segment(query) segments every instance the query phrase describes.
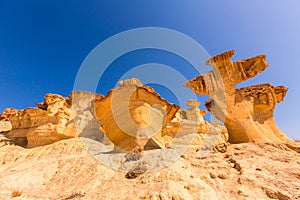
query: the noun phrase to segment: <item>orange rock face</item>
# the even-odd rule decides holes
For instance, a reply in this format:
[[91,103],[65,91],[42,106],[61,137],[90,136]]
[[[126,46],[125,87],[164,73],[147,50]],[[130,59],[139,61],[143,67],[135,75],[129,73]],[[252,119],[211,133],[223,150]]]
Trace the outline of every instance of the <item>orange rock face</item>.
[[10,108],[6,108],[0,115],[0,132],[4,132],[9,131],[12,129],[12,125],[10,121],[9,120],[10,116],[15,115],[18,111],[16,109]]
[[234,87],[239,83],[255,76],[266,69],[268,65],[266,61],[266,55],[255,56],[255,57],[234,62],[230,61],[235,51],[232,50],[210,58],[206,64],[214,67],[214,70],[193,79],[185,83],[184,86],[189,87],[198,94],[212,96],[206,103],[207,109],[216,117],[223,121],[229,133],[229,142],[234,143],[269,141],[291,141],[277,126],[274,120],[273,114],[276,104],[282,101],[288,89],[283,86],[279,86],[275,87],[268,83],[237,89]]
[[106,97],[95,101],[95,110],[96,116],[100,124],[103,125],[106,135],[118,148],[128,151],[134,151],[139,148],[141,149],[148,148],[161,148],[166,146],[161,138],[161,131],[167,122],[171,121],[179,108],[178,105],[170,104],[151,88],[142,84],[138,79],[131,79],[119,82],[121,87],[111,90]]
[[0,115],[0,121],[9,121],[9,117],[16,114],[18,111],[16,109],[12,108],[6,108]]
[[65,139],[81,136],[90,138],[99,141],[103,140],[104,136],[100,129],[100,126],[92,113],[93,113],[92,101],[104,97],[98,93],[98,95],[86,92],[73,91],[68,99],[56,94],[47,94],[44,98],[44,102],[37,104],[37,108],[27,108],[23,110],[7,109],[1,114],[0,131],[7,131],[10,123],[10,131],[5,135],[13,140],[18,144],[30,148],[50,144]]
[[54,141],[58,141],[62,139],[76,137],[76,132],[65,134],[62,132],[66,131],[61,129],[63,120],[61,119],[63,111],[67,113],[70,107],[66,102],[66,99],[59,95],[53,94],[46,94],[45,98],[43,103],[37,104],[38,108],[27,108],[23,110],[17,110],[9,115],[8,119],[12,125],[12,129],[8,134],[7,132],[7,137],[15,140],[19,145],[30,147],[34,147],[53,143]]

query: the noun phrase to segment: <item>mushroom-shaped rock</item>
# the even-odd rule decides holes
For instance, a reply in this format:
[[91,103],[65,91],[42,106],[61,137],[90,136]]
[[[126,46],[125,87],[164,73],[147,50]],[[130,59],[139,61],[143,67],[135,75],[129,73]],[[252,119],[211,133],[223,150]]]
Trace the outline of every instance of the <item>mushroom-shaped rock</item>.
[[204,122],[203,116],[207,113],[206,112],[198,108],[201,104],[202,103],[198,101],[193,99],[191,99],[186,102],[186,105],[192,107],[184,110],[184,114],[188,121],[193,122],[198,125],[203,124]]
[[268,83],[237,89],[234,87],[239,83],[255,76],[266,69],[268,65],[266,61],[266,55],[261,55],[239,61],[232,62],[231,58],[234,54],[233,50],[209,58],[206,64],[214,66],[214,70],[186,82],[184,86],[191,88],[196,94],[208,95],[212,97],[205,104],[208,110],[216,117],[223,121],[228,130],[229,136],[229,142],[233,143],[269,141],[291,141],[277,126],[274,120],[273,114],[276,104],[282,101],[288,89],[282,86],[275,87]]

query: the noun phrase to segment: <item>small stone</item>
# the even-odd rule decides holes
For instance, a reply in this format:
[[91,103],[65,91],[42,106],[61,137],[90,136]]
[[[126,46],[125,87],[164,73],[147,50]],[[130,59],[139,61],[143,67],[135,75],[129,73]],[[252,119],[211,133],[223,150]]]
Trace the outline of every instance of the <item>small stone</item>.
[[241,150],[241,147],[236,146],[234,149],[237,150]]
[[127,179],[133,179],[139,177],[139,176],[147,171],[147,167],[145,166],[139,166],[135,167],[133,169],[129,170],[125,176]]
[[223,157],[225,158],[229,158],[230,156],[230,154],[227,154]]
[[210,172],[209,174],[212,179],[213,177],[213,179],[217,177],[214,173]]
[[223,179],[227,179],[228,177],[228,175],[224,173],[222,173],[218,175],[218,178]]
[[181,154],[181,158],[186,159],[187,159],[187,157],[184,153],[182,156]]

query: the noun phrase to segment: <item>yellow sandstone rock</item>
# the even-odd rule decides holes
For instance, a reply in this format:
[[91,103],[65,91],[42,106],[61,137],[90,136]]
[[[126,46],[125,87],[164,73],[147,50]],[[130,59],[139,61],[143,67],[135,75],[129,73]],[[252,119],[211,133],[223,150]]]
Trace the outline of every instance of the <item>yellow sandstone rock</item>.
[[273,115],[276,103],[282,102],[288,89],[282,86],[275,87],[268,83],[237,89],[234,87],[239,83],[255,76],[266,69],[268,65],[266,61],[266,55],[255,56],[255,57],[234,62],[230,61],[235,51],[232,50],[210,58],[206,64],[213,66],[214,70],[193,79],[185,83],[184,86],[191,88],[195,93],[212,96],[206,103],[206,106],[211,113],[218,118],[223,121],[229,133],[229,143],[257,142],[268,142],[291,141],[277,126],[274,120]]
[[11,123],[8,121],[0,121],[0,132],[10,131],[12,127]]
[[106,97],[95,101],[95,111],[97,119],[104,129],[107,137],[120,149],[128,151],[134,151],[138,149],[157,148],[165,147],[164,141],[161,138],[161,131],[165,124],[171,121],[179,108],[177,105],[171,104],[164,99],[149,86],[145,86],[137,79],[133,78],[125,81],[120,81],[119,84],[121,87],[111,90]]
[[104,135],[99,124],[93,114],[94,111],[92,102],[96,99],[102,98],[103,96],[99,94],[94,94],[87,92],[73,91],[68,99],[56,94],[47,94],[44,98],[44,102],[37,104],[37,108],[28,108],[23,110],[7,109],[0,115],[0,125],[11,124],[11,130],[5,135],[9,138],[13,139],[17,144],[31,148],[34,147],[50,144],[63,139],[78,137],[87,137],[101,142],[104,138]]

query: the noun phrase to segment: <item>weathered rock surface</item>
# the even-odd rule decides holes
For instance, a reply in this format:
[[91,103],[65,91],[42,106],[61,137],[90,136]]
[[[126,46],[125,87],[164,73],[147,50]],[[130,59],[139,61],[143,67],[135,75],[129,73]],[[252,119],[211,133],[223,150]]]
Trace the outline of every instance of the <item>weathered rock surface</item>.
[[6,136],[12,139],[21,146],[31,148],[50,144],[62,140],[76,137],[87,138],[97,141],[109,146],[115,145],[115,150],[137,151],[176,146],[185,145],[202,145],[203,143],[210,144],[212,149],[214,145],[225,144],[227,141],[227,130],[219,124],[209,123],[202,118],[207,113],[197,107],[202,103],[195,100],[191,100],[187,101],[187,105],[192,107],[181,111],[177,105],[171,104],[164,99],[150,87],[144,85],[137,79],[130,79],[128,80],[120,81],[120,88],[116,88],[110,91],[106,97],[100,94],[95,94],[87,92],[77,91],[72,92],[68,98],[55,94],[47,94],[44,98],[44,102],[36,104],[38,108],[28,108],[23,110],[7,109],[1,114],[0,131],[9,131]]
[[15,115],[18,111],[16,109],[12,108],[6,108],[0,115],[0,121],[9,121],[9,117],[12,115]]
[[165,124],[172,120],[179,108],[177,105],[171,104],[164,99],[149,86],[145,86],[137,79],[133,78],[128,80],[120,81],[119,84],[121,87],[111,90],[106,97],[95,101],[95,114],[99,122],[103,127],[108,138],[119,148],[126,151],[135,151],[138,149],[145,149],[161,148],[166,147],[161,137],[161,131]]
[[[0,135],[0,199],[8,199],[17,194],[19,196],[12,199],[54,199],[125,199],[181,199],[185,200],[198,199],[281,199],[293,200],[300,199],[300,159],[299,154],[282,143],[258,143],[236,144],[230,145],[225,153],[213,153],[203,156],[199,148],[191,148],[168,167],[152,172],[147,171],[132,170],[130,175],[138,177],[131,179],[126,178],[126,173],[105,166],[92,157],[78,138],[64,140],[45,146],[29,149],[14,145],[12,141]],[[107,153],[113,158],[121,155],[118,153]],[[138,162],[131,158],[128,164]],[[165,162],[162,155],[160,162]],[[150,150],[156,152],[162,150]],[[139,177],[136,173],[140,173]]]
[[83,137],[92,139],[97,141],[101,141],[107,144],[109,143],[103,132],[103,130],[96,118],[94,112],[94,102],[103,98],[103,95],[80,91],[73,91],[70,96],[68,100],[68,103],[73,106],[71,106],[71,117],[70,121],[74,122],[76,126],[77,132],[79,137]]
[[204,122],[203,116],[207,113],[205,111],[198,108],[201,104],[202,103],[196,100],[190,99],[192,100],[188,100],[186,103],[187,106],[191,106],[190,107],[189,109],[185,109],[183,112],[185,116],[185,117],[188,121],[193,122],[198,125],[199,124],[203,124]]
[[280,141],[291,141],[277,126],[274,120],[273,115],[276,103],[283,101],[287,88],[280,86],[275,87],[268,83],[237,89],[234,87],[239,83],[255,76],[266,69],[268,65],[266,61],[266,55],[260,55],[255,57],[234,62],[230,61],[235,51],[232,50],[210,58],[206,64],[213,66],[214,70],[191,80],[183,85],[190,88],[196,93],[211,96],[211,99],[206,102],[206,106],[211,113],[218,118],[223,121],[229,133],[229,142],[231,143]]
[[68,115],[70,106],[66,103],[66,99],[59,95],[53,94],[47,94],[44,99],[44,103],[37,104],[38,108],[27,108],[23,110],[18,110],[11,114],[8,118],[12,125],[12,130],[5,135],[8,137],[15,140],[19,145],[30,147],[34,147],[53,143],[62,139],[76,137],[76,132],[69,132],[65,135],[64,135],[66,123],[63,121],[68,120],[68,116],[63,115]]
[[27,142],[27,147],[29,148],[46,145],[65,139],[73,138],[77,136],[76,133],[76,129],[73,125],[66,127],[58,127],[60,126],[54,124],[48,123],[49,124],[39,126],[31,131],[27,132],[26,136],[28,143]]
[[12,129],[12,125],[10,121],[9,122],[9,118],[11,115],[15,115],[17,112],[17,110],[12,108],[8,108],[4,110],[0,115],[0,132],[4,132],[9,131]]
[[10,131],[12,127],[11,123],[8,121],[0,121],[0,132]]
[[[93,114],[94,109],[93,108],[92,102],[96,99],[102,98],[103,96],[99,94],[94,94],[87,92],[73,91],[68,99],[56,94],[47,94],[44,98],[44,102],[37,104],[37,108],[28,108],[23,110],[7,109],[0,115],[1,119],[0,124],[9,123],[11,124],[11,130],[5,135],[12,139],[20,145],[25,146],[30,148],[50,144],[65,139],[77,137],[87,137],[99,141],[104,141],[104,135],[100,128],[101,128]],[[110,143],[107,140],[106,143]]]
[[162,131],[162,135],[165,141],[169,147],[184,145],[192,145],[197,146],[206,145],[212,147],[216,145],[222,144],[226,144],[228,140],[228,133],[226,128],[218,123],[213,121],[210,123],[204,120],[204,116],[206,115],[206,111],[197,108],[202,104],[196,100],[191,99],[186,102],[186,105],[192,108],[182,110],[181,112],[177,113],[175,118],[164,127]]

